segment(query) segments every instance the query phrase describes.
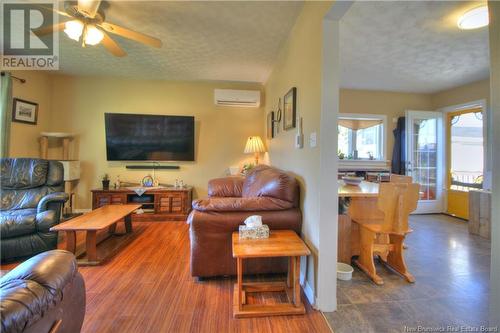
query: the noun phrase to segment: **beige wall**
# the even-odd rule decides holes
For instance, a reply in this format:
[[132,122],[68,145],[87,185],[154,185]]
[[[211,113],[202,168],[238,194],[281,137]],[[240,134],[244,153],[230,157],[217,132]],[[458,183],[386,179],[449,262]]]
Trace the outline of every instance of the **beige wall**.
[[427,94],[407,93],[380,91],[361,90],[345,89],[340,89],[340,105],[339,109],[340,113],[382,114],[387,116],[387,127],[386,131],[387,143],[387,153],[386,160],[392,159],[392,151],[394,143],[394,136],[392,132],[397,124],[392,120],[405,116],[405,110],[433,111],[433,107],[431,101],[431,96]]
[[77,137],[70,152],[70,157],[81,160],[81,176],[77,189],[76,208],[91,208],[90,190],[100,186],[100,177],[105,173],[109,174],[113,183],[119,174],[122,181],[138,182],[150,171],[142,170],[127,171],[125,165],[138,163],[107,162],[105,148],[104,113],[133,113],[175,115],[190,115],[195,117],[196,137],[196,162],[170,163],[181,166],[180,171],[172,170],[157,171],[156,175],[162,183],[173,183],[177,177],[195,188],[195,196],[204,196],[207,192],[207,181],[212,178],[223,176],[227,167],[240,164],[250,157],[242,153],[248,135],[264,135],[264,127],[262,122],[263,112],[261,108],[244,108],[216,107],[213,102],[213,88],[260,89],[260,85],[253,84],[168,82],[164,81],[149,81],[119,78],[87,77],[74,77],[54,74],[52,94],[52,113],[51,130],[77,133]]
[[50,127],[51,105],[51,75],[43,71],[19,71],[12,74],[27,81],[23,84],[17,80],[13,80],[12,93],[14,98],[18,98],[39,104],[38,111],[38,117],[37,124],[34,125],[16,122],[12,122],[11,127],[11,132],[9,154],[10,157],[39,157],[39,147],[38,140],[40,132],[47,131]]
[[485,80],[479,81],[447,90],[432,94],[431,97],[432,105],[434,109],[437,109],[449,106],[462,104],[482,99],[486,99],[489,106],[490,90],[490,83],[489,78]]
[[[294,149],[295,130],[281,131],[276,138],[268,141],[269,157],[271,164],[294,173],[300,181],[302,190],[303,236],[312,249],[313,257],[308,258],[306,277],[308,286],[314,290],[315,286],[315,274],[319,241],[319,185],[320,179],[318,179],[320,158],[319,145],[319,135],[321,104],[321,63],[322,41],[322,23],[325,13],[331,7],[331,2],[306,2],[275,64],[274,69],[265,86],[266,98],[266,111],[270,111],[291,87],[297,87],[297,112],[303,119],[303,129],[306,141],[302,149]],[[310,148],[307,143],[310,132],[317,132],[318,144],[317,148]]]

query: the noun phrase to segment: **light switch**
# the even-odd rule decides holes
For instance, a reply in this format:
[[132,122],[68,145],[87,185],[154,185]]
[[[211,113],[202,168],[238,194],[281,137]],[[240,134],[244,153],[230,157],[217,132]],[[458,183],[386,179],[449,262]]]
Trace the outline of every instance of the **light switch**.
[[311,134],[310,132],[309,143],[311,148],[313,148],[317,146],[317,134],[316,132],[312,132]]

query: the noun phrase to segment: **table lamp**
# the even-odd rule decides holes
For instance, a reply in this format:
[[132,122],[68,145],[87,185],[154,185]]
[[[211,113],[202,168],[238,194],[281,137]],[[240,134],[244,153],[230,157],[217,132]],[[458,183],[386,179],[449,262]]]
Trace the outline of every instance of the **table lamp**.
[[258,136],[250,136],[247,140],[244,152],[245,154],[249,154],[253,153],[254,155],[255,160],[255,164],[258,165],[259,157],[259,153],[263,153],[267,151],[266,150],[262,141],[260,137]]

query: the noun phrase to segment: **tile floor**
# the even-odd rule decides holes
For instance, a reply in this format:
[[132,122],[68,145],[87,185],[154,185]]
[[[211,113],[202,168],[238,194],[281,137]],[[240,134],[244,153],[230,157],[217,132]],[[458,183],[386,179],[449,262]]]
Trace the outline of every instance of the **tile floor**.
[[324,314],[336,333],[351,332],[411,332],[413,328],[423,327],[444,328],[451,326],[488,326],[488,302],[490,255],[490,241],[468,233],[466,222],[444,215],[420,215],[410,217],[410,224],[414,232],[407,237],[406,261],[410,271],[416,278],[416,284],[410,284],[380,264],[377,264],[377,270],[386,283],[382,286],[375,285],[356,267],[351,281],[338,281],[338,311]]

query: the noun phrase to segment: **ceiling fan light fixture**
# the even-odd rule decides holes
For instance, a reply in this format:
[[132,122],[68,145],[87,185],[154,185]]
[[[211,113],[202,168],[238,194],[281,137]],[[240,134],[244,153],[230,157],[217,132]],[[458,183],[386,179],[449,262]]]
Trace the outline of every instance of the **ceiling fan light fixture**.
[[489,24],[488,8],[485,4],[484,6],[477,7],[468,11],[461,16],[457,23],[458,27],[463,30],[468,30],[481,28]]
[[101,31],[93,25],[88,25],[87,28],[85,38],[85,44],[91,45],[95,45],[99,44],[102,40],[104,36],[103,32]]
[[79,20],[73,20],[65,23],[65,27],[64,31],[69,38],[74,40],[78,42],[83,32],[84,24]]

